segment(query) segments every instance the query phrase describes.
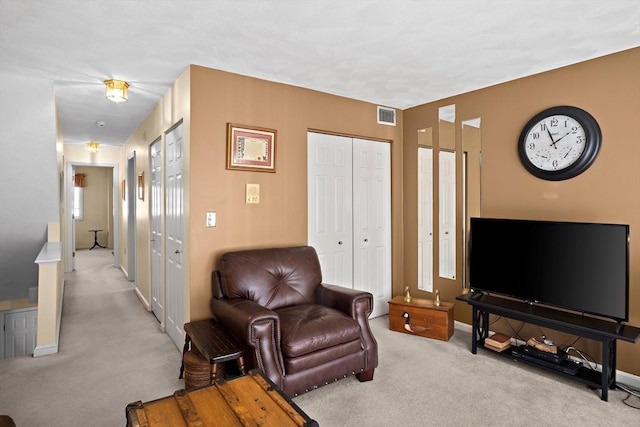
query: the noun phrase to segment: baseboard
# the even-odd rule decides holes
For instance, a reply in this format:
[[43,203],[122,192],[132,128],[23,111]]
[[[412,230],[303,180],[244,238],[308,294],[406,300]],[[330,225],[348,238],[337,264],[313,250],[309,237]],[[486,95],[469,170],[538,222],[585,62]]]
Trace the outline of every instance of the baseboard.
[[143,305],[147,311],[151,311],[151,306],[148,301],[144,297],[137,287],[134,286],[134,291],[137,297]]
[[35,350],[34,348],[33,357],[37,357],[42,356],[54,354],[58,352],[58,344],[49,344],[51,345],[37,346],[36,346]]
[[[616,370],[616,382],[618,383],[627,385],[634,388],[640,388],[640,377],[620,370]],[[454,329],[459,330],[463,332],[472,333],[472,326],[458,321],[454,321]],[[599,363],[596,367],[596,371],[602,372],[602,367]],[[583,362],[579,359],[574,357],[570,357],[574,360],[578,362]]]

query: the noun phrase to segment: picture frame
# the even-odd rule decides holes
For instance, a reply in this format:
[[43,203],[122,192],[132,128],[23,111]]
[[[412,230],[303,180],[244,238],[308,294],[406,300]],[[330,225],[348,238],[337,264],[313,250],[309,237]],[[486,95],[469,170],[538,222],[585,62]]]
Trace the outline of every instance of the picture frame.
[[276,168],[275,160],[276,158],[276,145],[277,131],[273,129],[231,123],[227,123],[227,163],[226,168],[230,170],[258,171],[276,173]]
[[139,172],[137,176],[137,189],[138,199],[140,200],[144,200],[144,172]]

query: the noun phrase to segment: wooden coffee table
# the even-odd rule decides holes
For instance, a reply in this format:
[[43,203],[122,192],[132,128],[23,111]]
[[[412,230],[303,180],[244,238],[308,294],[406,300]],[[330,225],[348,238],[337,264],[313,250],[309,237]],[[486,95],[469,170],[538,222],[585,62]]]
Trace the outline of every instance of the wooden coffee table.
[[191,345],[194,345],[200,353],[208,359],[211,366],[211,379],[210,383],[214,383],[215,381],[218,364],[230,361],[237,360],[238,368],[241,374],[245,374],[244,368],[243,347],[232,337],[227,332],[223,327],[212,319],[188,323],[184,324],[185,338],[185,344],[183,348],[183,356],[179,379],[183,378],[184,370],[184,356],[186,352],[190,350]]
[[305,414],[301,409],[281,392],[279,388],[260,371],[254,370],[245,375],[228,381],[224,380],[212,385],[190,391],[178,390],[171,396],[144,403],[140,401],[127,405],[126,410],[127,427],[165,427],[196,426],[203,427],[226,426],[237,426],[318,427],[318,423]]

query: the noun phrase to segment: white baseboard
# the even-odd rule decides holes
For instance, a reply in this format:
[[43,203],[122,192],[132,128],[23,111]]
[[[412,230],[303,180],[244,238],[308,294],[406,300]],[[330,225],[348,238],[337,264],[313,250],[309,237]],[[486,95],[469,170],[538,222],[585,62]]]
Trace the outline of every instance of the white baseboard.
[[143,305],[147,311],[151,311],[151,306],[148,301],[144,297],[137,287],[134,286],[134,291],[137,297]]
[[37,345],[35,349],[34,348],[33,357],[45,356],[46,355],[54,354],[58,352],[58,345],[56,344],[49,344],[51,345],[38,346]]
[[[636,388],[640,388],[640,377],[620,370],[616,370],[616,382],[630,386]],[[454,321],[454,329],[469,333],[472,333],[472,326],[458,321]],[[602,372],[602,367],[599,363],[596,367],[596,371]],[[571,356],[570,357],[574,360],[578,362],[583,362],[579,359]]]

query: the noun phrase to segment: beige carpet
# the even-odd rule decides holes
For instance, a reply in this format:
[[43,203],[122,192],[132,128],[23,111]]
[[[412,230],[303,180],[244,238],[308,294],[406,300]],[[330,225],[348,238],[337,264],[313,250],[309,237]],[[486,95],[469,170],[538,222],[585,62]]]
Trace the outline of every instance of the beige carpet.
[[[625,406],[626,392],[610,391],[609,402],[601,402],[598,391],[588,389],[584,385],[481,351],[476,356],[470,353],[470,334],[458,330],[448,342],[427,339],[389,331],[387,316],[371,320],[371,325],[378,342],[380,362],[373,381],[361,384],[354,378],[345,379],[293,399],[296,404],[323,427],[356,426],[519,426],[523,425],[582,426],[640,426],[640,410]],[[78,252],[76,272],[67,274],[59,354],[36,358],[24,357],[0,360],[0,414],[11,414],[19,427],[125,426],[125,405],[138,400],[147,401],[167,396],[185,385],[178,377],[181,352],[161,330],[155,317],[141,306],[130,285],[119,270],[113,268],[110,250],[95,250]],[[640,407],[640,400],[632,396],[627,402]]]
[[0,414],[7,414],[13,417],[18,427],[125,426],[125,405],[138,400],[146,401],[162,397],[184,387],[183,381],[178,379],[181,357],[181,353],[168,336],[160,331],[159,323],[152,314],[146,311],[135,296],[132,286],[125,278],[122,272],[112,266],[113,260],[109,249],[78,250],[76,258],[77,270],[66,275],[59,353],[35,358],[29,356],[0,360]]

